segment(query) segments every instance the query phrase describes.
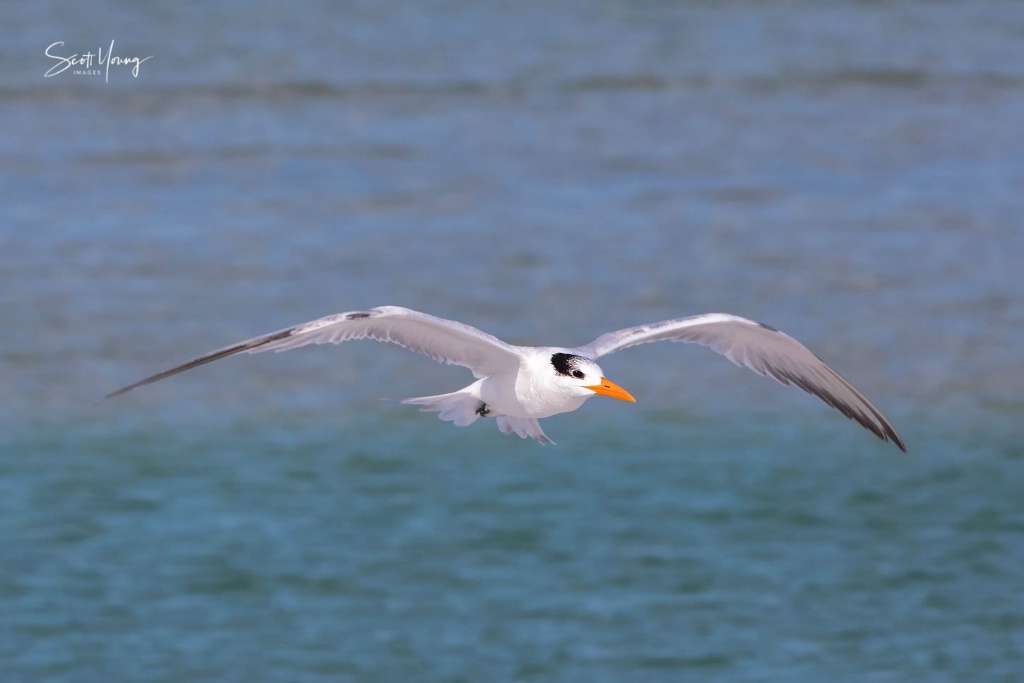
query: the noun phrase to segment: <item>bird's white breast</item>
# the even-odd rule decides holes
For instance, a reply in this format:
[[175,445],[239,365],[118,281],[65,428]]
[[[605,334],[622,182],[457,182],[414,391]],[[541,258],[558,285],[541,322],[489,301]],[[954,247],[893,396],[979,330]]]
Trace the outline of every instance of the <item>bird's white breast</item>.
[[550,353],[545,349],[531,349],[532,353],[525,354],[515,378],[493,377],[488,380],[496,380],[493,387],[495,391],[495,406],[500,407],[498,402],[507,397],[512,397],[514,405],[503,407],[503,411],[512,416],[518,417],[541,418],[564,412],[570,412],[580,407],[588,396],[580,396],[567,393],[565,383],[560,381],[550,362]]

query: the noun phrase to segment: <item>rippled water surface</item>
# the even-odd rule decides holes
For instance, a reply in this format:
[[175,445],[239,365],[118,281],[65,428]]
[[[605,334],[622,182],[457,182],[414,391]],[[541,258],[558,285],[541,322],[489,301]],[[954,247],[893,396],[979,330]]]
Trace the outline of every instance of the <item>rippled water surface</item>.
[[[0,679],[7,681],[1018,681],[1024,668],[1024,429],[1024,285],[1024,8],[1017,3],[793,3],[409,3],[140,5],[46,2],[9,7],[1,62],[0,269],[4,284],[0,336]],[[577,412],[544,421],[553,447],[501,435],[488,420],[460,430],[388,399],[449,391],[469,383],[469,374],[387,346],[366,343],[230,359],[108,402],[104,393],[212,348],[332,312],[398,303],[467,322],[515,343],[581,344],[612,328],[719,309],[765,321],[800,338],[877,402],[909,446],[906,456],[811,398],[734,367],[704,349],[659,344],[604,358],[602,368],[640,400],[634,405],[596,399]],[[121,58],[152,57],[138,65],[48,76],[47,46],[64,40],[63,55],[109,49]]]

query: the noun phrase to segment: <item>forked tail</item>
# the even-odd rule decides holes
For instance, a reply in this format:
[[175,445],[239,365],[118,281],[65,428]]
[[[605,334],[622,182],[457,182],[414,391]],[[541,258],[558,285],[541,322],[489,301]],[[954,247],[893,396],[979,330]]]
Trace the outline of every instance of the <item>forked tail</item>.
[[481,399],[465,390],[432,396],[408,398],[401,401],[402,404],[421,406],[420,410],[426,412],[437,412],[440,419],[450,422],[460,427],[468,426],[481,417],[495,417],[500,431],[506,434],[514,432],[522,438],[532,438],[542,445],[554,442],[544,434],[537,420],[533,418],[520,418],[492,413]]
[[478,418],[486,415],[484,403],[478,398],[463,391],[431,396],[410,398],[402,400],[401,404],[420,405],[423,412],[438,412],[440,419],[451,422],[460,427],[468,426]]

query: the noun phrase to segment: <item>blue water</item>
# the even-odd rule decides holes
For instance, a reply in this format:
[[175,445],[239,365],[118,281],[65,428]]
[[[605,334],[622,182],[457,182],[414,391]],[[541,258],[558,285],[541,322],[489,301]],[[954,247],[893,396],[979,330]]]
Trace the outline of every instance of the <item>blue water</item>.
[[[292,7],[217,2],[199,6],[40,2],[5,9],[0,60],[0,197],[0,314],[0,681],[1020,681],[1024,670],[1024,374],[1020,370],[1024,337],[1024,7],[1016,3],[514,3],[354,3]],[[638,398],[637,405],[595,399],[577,412],[544,421],[553,447],[501,435],[488,420],[460,430],[388,399],[451,391],[471,380],[467,372],[376,343],[233,358],[104,403],[102,394],[212,348],[322,315],[384,304],[403,305],[466,321],[515,343],[581,344],[612,328],[708,311],[743,314],[791,332],[854,382],[893,420],[910,451],[906,456],[811,398],[746,372],[702,349],[659,344],[604,358],[606,373]],[[117,56],[152,59],[97,75],[47,76],[46,46],[64,40],[68,54],[106,48],[113,39]]]

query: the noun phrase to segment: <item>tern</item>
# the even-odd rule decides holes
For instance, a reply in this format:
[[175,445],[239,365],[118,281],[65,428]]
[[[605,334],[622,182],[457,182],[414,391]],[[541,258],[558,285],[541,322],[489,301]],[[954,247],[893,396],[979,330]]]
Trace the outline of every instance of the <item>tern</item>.
[[467,367],[478,379],[467,387],[451,393],[404,399],[401,403],[421,406],[422,411],[437,412],[440,419],[465,427],[480,418],[495,418],[499,431],[550,444],[537,419],[577,410],[587,399],[599,395],[632,402],[633,395],[606,378],[596,359],[626,348],[657,341],[687,342],[707,346],[737,364],[816,396],[885,441],[891,441],[905,452],[905,445],[885,416],[857,389],[797,340],[769,325],[725,313],[709,313],[621,329],[601,335],[591,343],[576,348],[515,346],[463,323],[396,306],[382,306],[366,310],[338,313],[223,347],[112,392],[107,399],[234,354],[287,350],[311,344],[340,343],[364,338],[393,343],[445,363]]

